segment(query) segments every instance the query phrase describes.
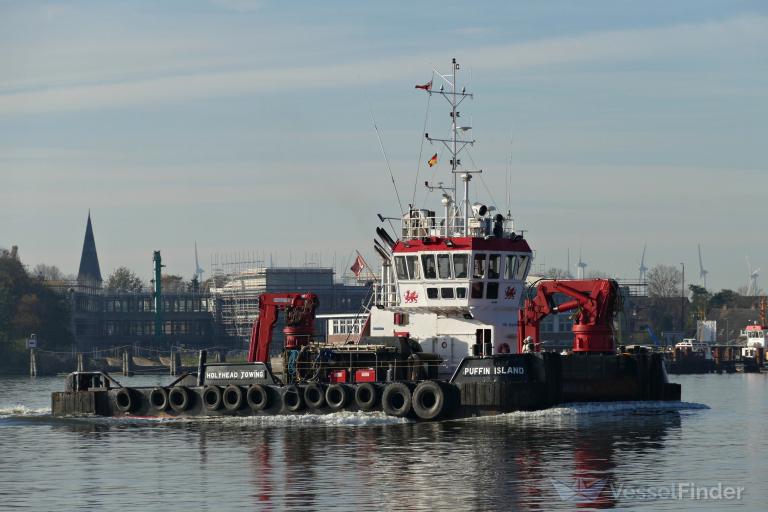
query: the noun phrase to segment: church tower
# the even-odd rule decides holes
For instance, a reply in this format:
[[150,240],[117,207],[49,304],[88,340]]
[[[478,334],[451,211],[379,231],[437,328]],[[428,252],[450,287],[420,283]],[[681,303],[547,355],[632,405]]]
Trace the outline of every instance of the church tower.
[[90,212],[89,210],[85,235],[77,279],[78,283],[82,285],[90,284],[100,287],[102,283],[102,280],[91,220]]

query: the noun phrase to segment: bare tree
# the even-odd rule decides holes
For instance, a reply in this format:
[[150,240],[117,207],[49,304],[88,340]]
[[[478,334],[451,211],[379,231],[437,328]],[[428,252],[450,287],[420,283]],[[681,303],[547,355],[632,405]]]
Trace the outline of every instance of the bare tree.
[[673,266],[659,264],[649,270],[647,276],[648,294],[652,297],[669,297],[680,296],[681,290],[682,274],[680,270]]
[[567,270],[559,268],[553,267],[544,272],[544,277],[551,279],[567,279],[571,277]]
[[594,279],[604,279],[611,278],[609,274],[599,270],[590,270],[587,274],[587,278]]
[[41,263],[34,267],[32,273],[34,276],[47,281],[56,281],[64,279],[64,276],[60,269],[54,265],[48,265]]

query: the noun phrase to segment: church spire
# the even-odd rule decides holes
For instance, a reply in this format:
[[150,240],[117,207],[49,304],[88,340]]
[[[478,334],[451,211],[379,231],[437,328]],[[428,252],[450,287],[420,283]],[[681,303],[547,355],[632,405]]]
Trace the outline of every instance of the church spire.
[[99,263],[96,248],[91,221],[90,210],[89,210],[85,235],[81,257],[77,281],[83,284],[88,283],[93,283],[100,286],[102,282]]

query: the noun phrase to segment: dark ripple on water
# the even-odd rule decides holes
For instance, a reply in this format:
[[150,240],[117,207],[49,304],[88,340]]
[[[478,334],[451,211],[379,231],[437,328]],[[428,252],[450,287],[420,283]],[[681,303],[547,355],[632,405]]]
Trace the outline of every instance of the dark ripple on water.
[[[582,404],[534,413],[514,413],[498,417],[426,424],[385,417],[346,413],[327,416],[198,420],[57,419],[49,415],[48,392],[59,387],[60,379],[2,379],[7,396],[0,399],[0,504],[22,510],[126,510],[176,508],[203,510],[380,510],[572,510],[576,503],[561,501],[551,479],[570,483],[581,477],[587,484],[604,479],[618,485],[661,486],[684,480],[706,485],[718,483],[748,486],[745,499],[738,503],[661,501],[614,498],[606,491],[590,506],[656,510],[703,509],[721,510],[736,504],[743,510],[761,510],[760,500],[767,490],[762,478],[768,466],[750,447],[760,446],[767,405],[757,395],[767,392],[765,376],[736,376],[682,377],[687,404]],[[146,378],[131,385],[155,383]],[[733,392],[744,394],[733,401]]]

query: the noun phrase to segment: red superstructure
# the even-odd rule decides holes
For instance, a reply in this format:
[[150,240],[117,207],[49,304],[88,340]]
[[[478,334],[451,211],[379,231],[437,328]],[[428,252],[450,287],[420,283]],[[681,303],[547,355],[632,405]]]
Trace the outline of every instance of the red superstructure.
[[[545,280],[538,283],[536,296],[532,299],[527,299],[519,313],[518,336],[518,350],[522,352],[525,338],[531,336],[536,347],[540,344],[539,328],[541,320],[548,315],[577,309],[573,326],[574,339],[573,352],[604,353],[614,353],[615,347],[612,325],[616,302],[619,296],[618,283],[611,279],[588,279],[586,280]],[[555,294],[567,295],[571,300],[559,304],[555,303]]]
[[313,293],[265,293],[260,296],[259,303],[259,317],[253,325],[248,355],[248,362],[269,362],[269,350],[272,340],[272,333],[280,311],[285,311],[285,327],[283,331],[285,338],[285,349],[292,349],[307,344],[314,333],[315,310],[318,304],[318,297]]

